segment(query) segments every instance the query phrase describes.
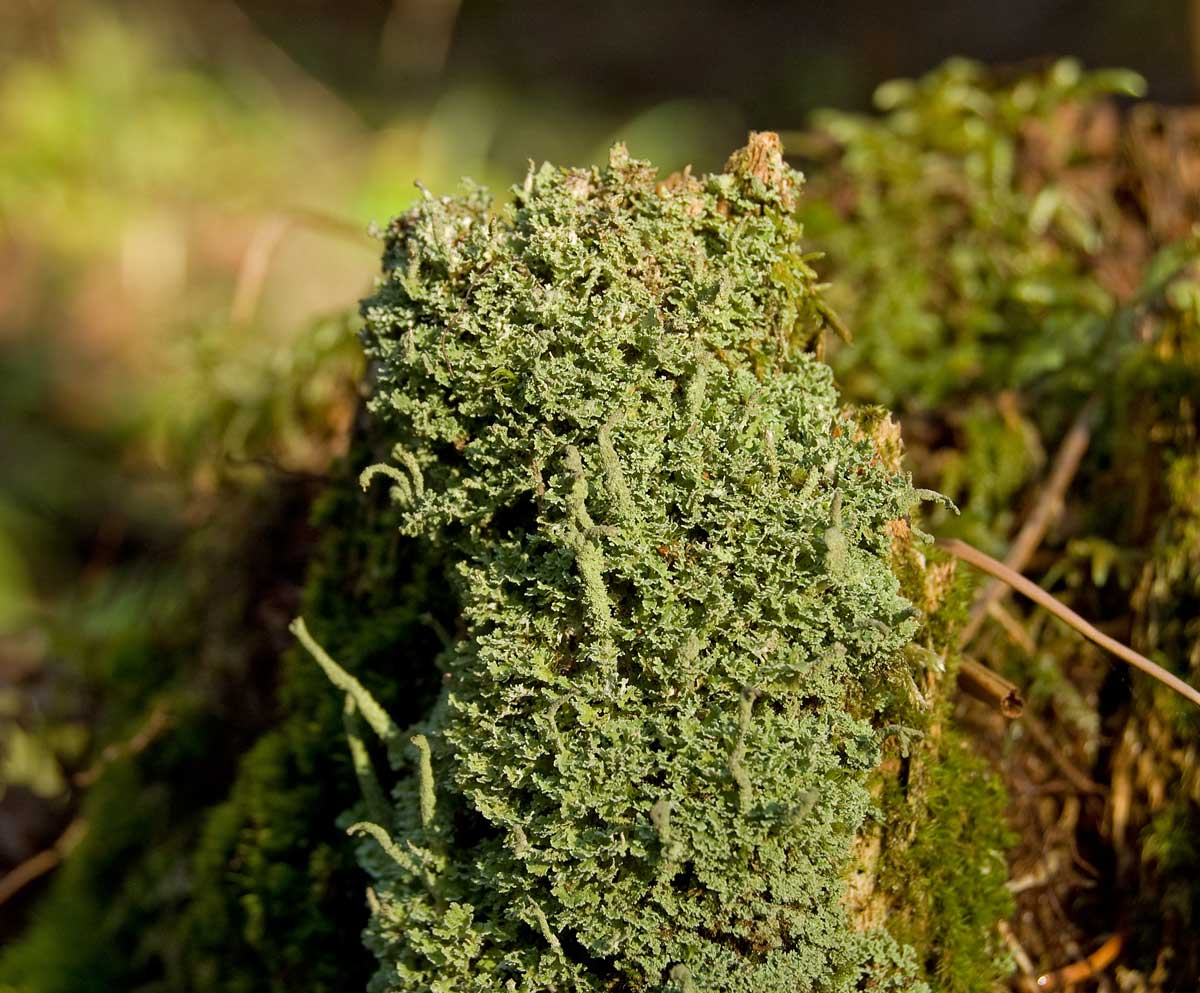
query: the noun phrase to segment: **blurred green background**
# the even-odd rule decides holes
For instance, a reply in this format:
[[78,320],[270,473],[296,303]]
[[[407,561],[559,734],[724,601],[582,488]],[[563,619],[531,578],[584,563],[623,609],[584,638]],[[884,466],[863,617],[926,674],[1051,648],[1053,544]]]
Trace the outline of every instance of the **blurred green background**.
[[[817,106],[865,109],[880,81],[926,71],[952,54],[1021,67],[1067,53],[1090,65],[1122,65],[1142,72],[1156,101],[1194,102],[1200,77],[1200,4],[1182,0],[842,0],[838,3],[611,0],[603,4],[437,0],[206,0],[194,3],[3,0],[0,4],[0,876],[44,849],[70,825],[79,801],[78,778],[105,743],[135,735],[160,686],[177,676],[132,642],[158,643],[175,624],[190,555],[231,527],[221,508],[253,478],[319,481],[348,441],[361,369],[353,335],[356,302],[370,288],[378,251],[367,230],[407,207],[416,182],[449,193],[464,174],[500,190],[522,176],[528,160],[595,162],[615,139],[666,168],[718,166],[751,128],[797,131]],[[230,756],[245,748],[274,718],[273,673],[245,674],[229,663],[207,666],[228,698]],[[0,941],[21,928],[38,884],[0,910]],[[246,591],[216,585],[202,594],[221,602]],[[302,563],[281,560],[299,583]]]

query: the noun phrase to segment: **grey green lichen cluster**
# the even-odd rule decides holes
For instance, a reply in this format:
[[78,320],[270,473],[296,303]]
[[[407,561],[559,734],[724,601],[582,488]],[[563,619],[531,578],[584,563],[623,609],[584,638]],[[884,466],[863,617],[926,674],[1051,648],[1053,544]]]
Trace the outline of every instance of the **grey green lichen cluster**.
[[784,165],[776,138],[760,134],[717,175],[663,180],[616,148],[606,169],[532,171],[510,207],[494,213],[484,193],[424,201],[387,230],[384,276],[364,309],[376,383],[371,412],[395,445],[393,461],[363,474],[389,477],[406,531],[448,550],[461,615],[458,636],[443,654],[445,693],[409,740],[327,657],[323,662],[383,739],[401,779],[388,803],[354,734],[369,823],[359,825],[362,861],[373,877],[368,943],[381,961],[374,990],[778,992],[921,988],[913,955],[880,928],[854,928],[845,904],[853,841],[874,808],[868,784],[880,755],[917,619],[891,568],[893,523],[920,498],[840,402],[829,370],[807,350],[832,318],[804,256],[793,209],[801,178]]

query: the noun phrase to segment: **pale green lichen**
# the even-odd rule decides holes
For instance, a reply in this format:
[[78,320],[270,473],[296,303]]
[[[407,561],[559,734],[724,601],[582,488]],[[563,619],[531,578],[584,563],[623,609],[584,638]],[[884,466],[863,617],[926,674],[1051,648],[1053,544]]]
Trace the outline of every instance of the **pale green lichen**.
[[532,171],[510,207],[494,214],[484,193],[424,201],[388,229],[384,278],[364,309],[377,386],[370,408],[405,468],[391,472],[406,531],[450,550],[462,637],[443,654],[447,689],[420,727],[420,763],[391,751],[406,776],[397,787],[393,830],[368,824],[360,857],[374,877],[375,913],[367,940],[380,959],[377,991],[606,990],[745,993],[921,988],[913,954],[881,929],[855,929],[844,904],[852,841],[874,806],[869,791],[916,620],[891,568],[891,523],[909,513],[918,495],[840,405],[829,369],[807,351],[829,320],[791,212],[801,179],[783,164],[774,136],[758,136],[718,175],[657,181],[654,171],[616,148],[607,169]]

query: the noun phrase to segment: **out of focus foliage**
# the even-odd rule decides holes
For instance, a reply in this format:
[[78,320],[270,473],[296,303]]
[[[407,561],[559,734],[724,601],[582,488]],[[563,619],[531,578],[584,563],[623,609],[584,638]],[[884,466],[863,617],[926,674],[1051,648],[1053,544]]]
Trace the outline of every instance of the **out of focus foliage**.
[[1092,361],[1119,301],[1112,289],[1095,280],[1088,261],[1102,246],[1104,218],[1095,215],[1110,205],[1096,204],[1051,176],[1036,184],[1019,171],[1030,130],[1065,106],[1096,106],[1098,98],[1111,93],[1140,94],[1142,83],[1133,73],[1085,72],[1074,62],[1062,61],[1045,73],[1005,84],[971,62],[953,61],[918,81],[897,80],[882,86],[875,97],[884,116],[877,118],[827,112],[817,116],[817,125],[841,151],[832,174],[818,179],[833,196],[808,199],[809,235],[826,244],[842,275],[832,293],[852,310],[860,347],[841,350],[836,365],[850,390],[906,410],[939,408],[976,393],[1018,389],[1065,370],[1084,378],[1098,374]]
[[895,81],[879,89],[880,118],[825,112],[803,144],[816,160],[811,195],[802,208],[811,238],[826,247],[836,276],[830,295],[853,329],[856,343],[836,349],[832,360],[850,395],[888,403],[908,419],[910,447],[930,449],[922,471],[966,511],[962,521],[944,523],[964,531],[985,548],[1001,550],[1025,488],[1041,473],[1051,446],[1093,391],[1105,387],[1106,414],[1119,414],[1130,402],[1129,394],[1109,389],[1145,360],[1138,341],[1164,328],[1163,315],[1190,313],[1190,290],[1171,282],[1195,255],[1185,222],[1164,233],[1145,221],[1135,198],[1147,196],[1120,172],[1119,117],[1107,94],[1140,94],[1139,78],[1124,72],[1086,72],[1067,59],[1040,73],[1005,80],[975,64],[954,60],[919,81]]

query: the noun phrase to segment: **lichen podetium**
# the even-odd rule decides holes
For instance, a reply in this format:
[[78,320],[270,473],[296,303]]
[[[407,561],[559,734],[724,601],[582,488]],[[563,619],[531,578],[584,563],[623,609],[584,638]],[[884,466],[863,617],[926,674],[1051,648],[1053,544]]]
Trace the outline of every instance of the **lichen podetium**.
[[461,621],[443,657],[445,691],[426,719],[399,739],[389,725],[395,806],[355,829],[372,882],[369,944],[380,960],[376,991],[773,993],[924,989],[916,954],[882,928],[851,920],[846,885],[855,840],[877,808],[870,789],[906,678],[921,612],[902,594],[892,563],[895,526],[921,497],[837,396],[830,369],[811,353],[831,317],[792,215],[802,178],[785,165],[775,136],[761,134],[715,175],[665,179],[617,146],[606,168],[534,170],[499,211],[482,191],[424,200],[386,230],[383,277],[363,309],[375,381],[370,413],[395,446],[392,463],[364,471],[364,485],[390,485],[406,531],[448,551]]

